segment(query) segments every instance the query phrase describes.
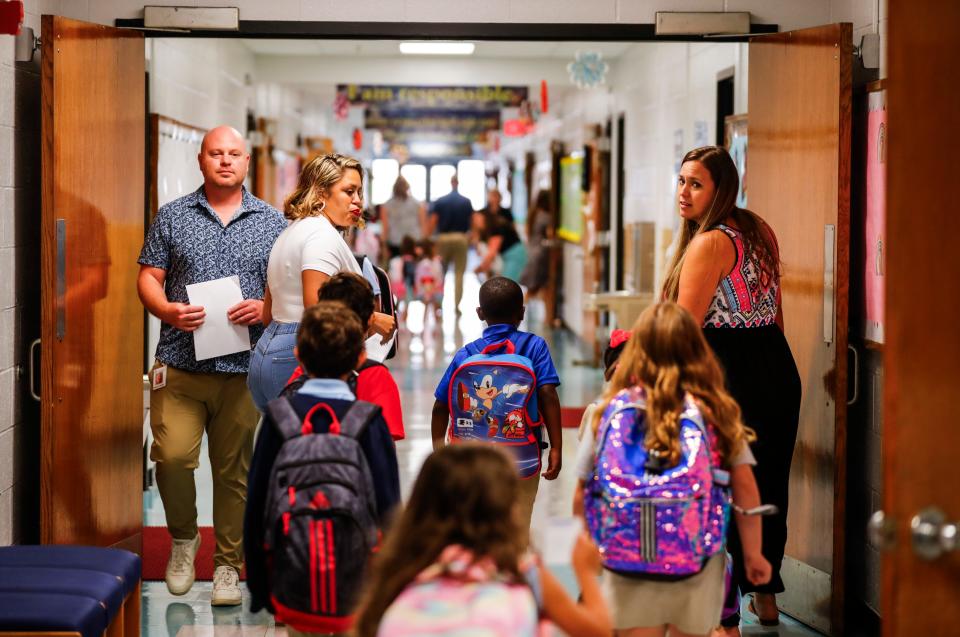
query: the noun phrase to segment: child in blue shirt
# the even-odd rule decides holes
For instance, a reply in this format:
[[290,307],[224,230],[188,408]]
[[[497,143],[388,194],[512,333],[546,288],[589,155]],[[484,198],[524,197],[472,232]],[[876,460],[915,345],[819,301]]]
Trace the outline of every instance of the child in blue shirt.
[[[537,382],[536,389],[528,404],[528,412],[535,423],[542,416],[544,426],[532,428],[542,447],[542,430],[545,426],[550,445],[546,469],[541,475],[547,480],[557,479],[561,468],[562,444],[560,403],[557,388],[560,381],[547,344],[541,337],[518,329],[524,317],[523,291],[517,283],[499,275],[488,280],[480,287],[478,317],[488,325],[481,338],[467,344],[456,353],[436,389],[431,425],[434,450],[445,444],[450,417],[448,400],[451,378],[459,366],[469,357],[480,353],[489,345],[508,340],[515,346],[515,354],[526,357],[531,361]],[[528,528],[539,481],[535,476],[521,481],[520,507],[522,517]]]

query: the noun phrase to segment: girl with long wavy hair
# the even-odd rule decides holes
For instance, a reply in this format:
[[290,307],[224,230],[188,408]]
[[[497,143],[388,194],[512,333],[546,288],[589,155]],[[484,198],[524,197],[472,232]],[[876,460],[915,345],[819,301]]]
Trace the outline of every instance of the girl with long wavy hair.
[[[777,241],[773,230],[757,214],[736,206],[740,180],[733,160],[725,149],[713,146],[693,149],[683,159],[677,185],[676,201],[682,221],[679,243],[663,287],[663,299],[677,302],[692,314],[724,369],[727,389],[740,406],[744,422],[757,433],[752,449],[757,461],[755,473],[762,500],[777,507],[780,513],[763,518],[763,554],[773,567],[773,576],[768,583],[758,586],[745,577],[743,553],[737,531],[733,529],[727,545],[734,559],[734,585],[731,591],[754,592],[750,607],[764,625],[775,625],[779,622],[775,594],[785,590],[780,571],[786,541],[789,475],[799,421],[801,386],[798,370],[783,331],[783,312],[781,302],[781,267]],[[740,617],[738,613],[724,619],[723,625],[728,636],[739,635]]]
[[[709,425],[711,450],[719,455],[725,468],[730,470],[733,502],[746,511],[758,506],[760,501],[751,466],[755,462],[748,446],[754,434],[741,423],[739,406],[724,389],[724,376],[697,323],[684,308],[669,301],[645,309],[635,324],[592,423],[592,436],[586,434],[577,454],[576,468],[580,481],[593,479],[596,439],[604,414],[613,402],[627,396],[631,403],[641,399],[645,405],[643,444],[649,456],[658,458],[662,467],[675,467],[681,460],[680,420],[689,395]],[[604,570],[603,587],[618,637],[707,636],[719,623],[725,595],[725,552],[721,550],[708,559],[701,571],[685,579],[669,580],[628,576]],[[736,513],[736,524],[743,539],[746,574],[749,581],[760,585],[770,579],[771,566],[761,553],[761,528],[759,519]]]
[[612,630],[596,577],[600,564],[599,553],[586,534],[580,536],[573,551],[572,566],[582,590],[582,601],[572,601],[556,578],[527,551],[527,534],[518,508],[519,480],[513,460],[490,444],[466,443],[444,447],[428,456],[416,480],[404,512],[394,524],[374,564],[374,569],[358,612],[355,633],[358,637],[404,637],[418,635],[451,635],[531,637],[541,634],[542,618],[550,620],[571,637],[608,637]]

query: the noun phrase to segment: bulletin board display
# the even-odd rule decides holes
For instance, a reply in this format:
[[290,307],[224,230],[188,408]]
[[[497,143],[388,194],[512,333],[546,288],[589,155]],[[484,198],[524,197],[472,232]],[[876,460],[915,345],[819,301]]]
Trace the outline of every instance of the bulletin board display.
[[582,189],[583,179],[584,162],[582,157],[565,157],[560,160],[560,219],[557,234],[561,239],[578,244],[582,237],[584,228],[583,209],[584,198]]
[[203,183],[197,159],[206,130],[156,114],[151,114],[151,137],[150,216],[151,220],[161,206],[196,190]]
[[885,267],[887,241],[886,234],[886,154],[887,126],[886,91],[882,90],[868,94],[866,166],[866,199],[864,233],[865,258],[864,271],[865,315],[864,335],[866,340],[878,344],[884,343]]

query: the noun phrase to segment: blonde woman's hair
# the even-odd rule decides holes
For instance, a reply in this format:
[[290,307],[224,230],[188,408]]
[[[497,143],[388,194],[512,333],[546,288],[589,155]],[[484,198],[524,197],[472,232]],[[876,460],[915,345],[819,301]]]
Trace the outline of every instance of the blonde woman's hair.
[[725,148],[717,146],[708,146],[690,150],[683,158],[681,165],[691,161],[700,162],[710,174],[716,189],[714,198],[708,211],[698,220],[682,220],[679,239],[676,251],[668,268],[662,291],[662,299],[676,301],[679,293],[679,280],[687,248],[691,242],[698,234],[712,230],[729,217],[733,219],[743,235],[745,251],[758,259],[762,278],[780,277],[780,266],[778,252],[773,233],[764,221],[753,212],[736,206],[740,180],[736,165]]
[[290,221],[322,214],[325,204],[323,197],[329,194],[330,188],[342,179],[346,170],[353,169],[359,173],[361,180],[361,188],[364,174],[361,163],[354,158],[334,153],[315,157],[304,166],[300,174],[297,186],[284,202],[284,216]]
[[684,406],[684,396],[689,392],[703,413],[705,420],[713,425],[721,457],[727,462],[747,443],[755,439],[753,431],[743,425],[739,406],[724,388],[724,376],[720,366],[694,319],[685,309],[673,302],[663,302],[646,309],[637,320],[605,394],[602,408],[598,410],[592,424],[595,435],[602,415],[618,392],[627,387],[641,386],[646,392],[646,428],[645,447],[665,460],[668,466],[674,466],[680,461],[680,416]]

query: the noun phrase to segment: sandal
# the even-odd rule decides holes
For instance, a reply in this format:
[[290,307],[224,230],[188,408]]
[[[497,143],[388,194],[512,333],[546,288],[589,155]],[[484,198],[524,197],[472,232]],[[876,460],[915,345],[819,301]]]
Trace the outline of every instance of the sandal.
[[768,619],[764,618],[758,613],[754,602],[754,598],[751,598],[748,607],[749,612],[756,615],[761,625],[765,627],[774,627],[779,625],[779,611],[775,619]]

